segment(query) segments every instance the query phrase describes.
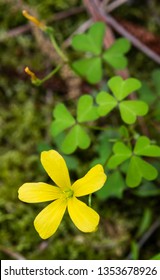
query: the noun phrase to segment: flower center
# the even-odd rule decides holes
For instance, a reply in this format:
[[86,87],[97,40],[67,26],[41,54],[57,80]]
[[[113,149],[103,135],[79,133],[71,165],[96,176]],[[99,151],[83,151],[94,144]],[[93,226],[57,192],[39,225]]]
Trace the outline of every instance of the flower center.
[[71,189],[67,189],[69,190],[64,191],[64,193],[67,199],[71,198],[72,196],[73,198],[74,191]]

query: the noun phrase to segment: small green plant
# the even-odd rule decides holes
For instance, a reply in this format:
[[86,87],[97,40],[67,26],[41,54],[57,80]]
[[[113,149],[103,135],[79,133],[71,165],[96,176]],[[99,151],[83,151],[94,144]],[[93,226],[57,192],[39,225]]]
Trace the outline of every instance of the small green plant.
[[99,105],[98,111],[100,116],[104,116],[106,115],[116,107],[118,107],[120,112],[121,117],[124,122],[128,124],[133,124],[136,120],[136,116],[145,116],[148,111],[148,107],[146,103],[142,101],[136,100],[127,100],[123,101],[129,94],[138,89],[142,86],[139,80],[132,78],[130,78],[124,81],[121,77],[117,76],[115,76],[108,81],[108,87],[112,90],[113,94],[113,96],[107,92],[103,91],[97,94],[96,100]]
[[125,161],[129,159],[130,159],[128,166],[126,180],[126,184],[130,187],[134,187],[138,186],[141,182],[143,177],[144,179],[151,181],[149,180],[154,180],[158,175],[156,168],[141,158],[142,156],[149,157],[160,157],[160,148],[156,145],[152,145],[151,146],[150,141],[147,137],[143,136],[140,136],[137,140],[133,150],[128,146],[127,146],[122,142],[116,142],[113,148],[114,155],[110,157],[109,161],[108,162],[108,167],[112,169],[114,169]]
[[75,118],[73,117],[64,104],[60,103],[57,105],[53,111],[53,115],[55,119],[52,123],[51,127],[51,131],[54,138],[56,136],[60,133],[65,130],[70,128],[70,129],[63,142],[61,148],[64,153],[69,154],[74,152],[78,147],[82,149],[85,149],[89,147],[91,141],[90,137],[87,133],[85,127],[82,126],[86,122],[93,121],[99,118],[98,111],[97,113],[97,109],[93,104],[93,97],[88,95],[84,95],[79,98],[77,106],[77,117]]
[[[158,163],[156,160],[160,155],[160,148],[154,139],[142,134],[138,119],[144,117],[143,121],[146,122],[147,118],[150,113],[149,109],[159,98],[160,89],[158,80],[160,75],[159,70],[153,74],[153,78],[158,95],[154,98],[147,99],[145,95],[145,86],[139,79],[132,77],[124,80],[119,74],[108,78],[107,69],[113,67],[112,71],[116,69],[122,69],[126,67],[128,63],[126,55],[130,48],[130,42],[124,38],[118,38],[109,49],[105,50],[103,44],[106,27],[103,22],[98,22],[92,25],[87,33],[75,35],[72,40],[72,47],[75,52],[76,60],[72,62],[59,46],[54,36],[54,30],[42,24],[31,16],[25,10],[24,15],[42,29],[50,39],[61,60],[61,62],[51,73],[41,80],[27,67],[26,71],[30,76],[33,84],[38,86],[54,75],[66,64],[78,75],[94,87],[94,84],[98,84],[90,94],[83,93],[76,101],[76,106],[74,101],[70,100],[68,107],[66,102],[57,102],[53,109],[53,119],[50,126],[50,130],[54,145],[58,149],[64,154],[69,155],[90,148],[90,159],[86,159],[88,165],[93,166],[98,163],[102,165],[105,171],[108,175],[108,179],[103,188],[96,193],[97,197],[102,200],[112,197],[122,198],[125,189],[139,187],[142,194],[145,183],[146,192],[150,189],[154,190],[154,195],[159,193],[154,185],[146,185],[158,177]],[[136,259],[139,253],[136,242],[133,241],[131,247]],[[159,105],[156,105],[156,112],[159,110]],[[159,118],[158,112],[154,117]],[[137,90],[140,97],[137,94]]]
[[[108,156],[103,152],[104,166],[109,170],[116,170],[111,175],[111,179],[106,183],[110,185],[114,182],[120,182],[120,187],[117,192],[117,196],[121,195],[125,188],[124,179],[124,173],[126,178],[126,185],[130,187],[136,187],[140,185],[143,179],[150,181],[156,179],[158,172],[156,168],[148,162],[148,157],[154,158],[160,156],[160,147],[157,145],[153,145],[150,139],[136,131],[136,125],[137,117],[144,116],[148,113],[149,107],[147,103],[148,100],[144,98],[144,83],[141,90],[141,82],[136,78],[130,78],[123,80],[121,76],[114,76],[109,79],[107,83],[107,90],[100,90],[93,96],[88,94],[84,94],[78,98],[76,108],[73,108],[73,113],[71,113],[69,108],[65,104],[61,102],[56,105],[53,110],[53,119],[50,130],[54,141],[62,152],[66,154],[72,154],[79,148],[84,150],[90,147],[91,143],[94,144],[94,132],[95,128],[100,133],[114,127],[109,117],[114,111],[118,120],[119,125],[123,131],[124,135],[123,139],[114,138],[113,155]],[[122,69],[126,67],[127,63],[127,59],[124,55],[130,50],[130,44],[128,40],[124,38],[117,39],[113,45],[107,50],[103,50],[103,42],[106,28],[103,22],[98,22],[92,25],[87,33],[75,35],[72,40],[72,46],[75,51],[84,53],[83,58],[71,62],[58,45],[54,37],[54,32],[52,28],[46,26],[36,19],[24,11],[23,14],[46,33],[49,37],[55,49],[62,60],[62,64],[57,66],[48,76],[41,80],[36,77],[36,75],[27,68],[26,72],[31,76],[31,80],[35,85],[39,85],[45,81],[53,75],[62,67],[64,63],[68,63],[75,72],[86,79],[89,83],[94,84],[98,83],[104,77],[103,64],[106,63],[116,69]],[[153,73],[153,78],[157,92],[159,93],[159,71]],[[142,96],[142,100],[129,99],[130,95],[139,90]],[[104,126],[98,124],[103,117],[106,118]],[[108,138],[106,142],[106,146],[112,142],[112,138]],[[121,121],[120,120],[115,109],[119,110]],[[129,128],[124,127],[123,123],[129,125]],[[154,98],[148,103],[155,102]],[[117,191],[112,189],[112,194]],[[112,151],[112,145],[108,147]],[[62,140],[57,141],[57,137]],[[147,156],[147,160],[142,159]],[[126,161],[126,165],[122,164]]]
[[124,55],[128,52],[130,48],[130,44],[128,40],[124,38],[117,39],[113,45],[108,49],[104,51],[103,48],[103,43],[105,31],[105,26],[103,22],[98,22],[91,26],[87,34],[79,34],[73,37],[72,43],[72,47],[77,51],[86,52],[85,57],[74,62],[72,64],[73,69],[80,75],[86,78],[87,81],[93,84],[95,84],[101,80],[103,75],[103,63],[106,63],[110,65],[115,69],[124,69],[127,65],[127,59]]

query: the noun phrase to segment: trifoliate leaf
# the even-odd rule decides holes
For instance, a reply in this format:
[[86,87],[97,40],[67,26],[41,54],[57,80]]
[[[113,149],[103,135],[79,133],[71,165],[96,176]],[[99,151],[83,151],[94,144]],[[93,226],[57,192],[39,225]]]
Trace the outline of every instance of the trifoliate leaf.
[[155,179],[157,177],[158,173],[156,169],[150,164],[139,157],[135,156],[133,156],[130,161],[128,170],[127,175],[126,182],[129,187],[137,187],[141,182],[143,178],[144,178],[149,181],[151,181]]
[[127,39],[123,38],[119,38],[121,39],[116,40],[112,46],[108,49],[107,50],[103,55],[103,59],[116,69],[122,69],[126,67],[127,65],[127,59],[124,55],[130,48],[130,43]]
[[61,147],[63,152],[67,154],[70,154],[74,152],[78,147],[82,149],[87,149],[89,147],[90,143],[90,138],[87,134],[86,132],[80,125],[76,124],[69,132],[65,138],[63,142]]
[[126,160],[131,157],[132,153],[132,152],[125,144],[121,142],[118,142],[114,144],[113,149],[114,155],[109,159],[108,164],[107,163],[108,168],[113,169],[115,168],[120,164]]
[[91,121],[98,119],[99,115],[98,114],[97,109],[93,104],[93,97],[89,95],[84,95],[80,97],[78,101],[77,112],[77,118],[78,122],[82,122]]
[[73,70],[83,77],[89,82],[92,84],[98,83],[101,80],[102,76],[102,63],[100,58],[98,57],[92,57],[94,58],[81,59],[76,61],[72,64]]
[[129,94],[138,89],[142,86],[141,85],[140,81],[134,78],[128,78],[127,80],[123,80],[120,76],[115,76],[108,81],[108,85],[109,87],[112,91],[117,100],[120,101],[122,100],[129,95]]
[[122,101],[119,105],[119,106],[121,117],[124,122],[128,124],[132,124],[136,121],[136,117],[139,116],[144,116],[148,111],[148,106],[145,102],[137,100],[134,100],[130,101]]
[[75,50],[84,51],[88,51],[96,55],[98,55],[101,53],[103,41],[105,30],[105,24],[101,22],[97,22],[91,26],[87,34],[79,34],[74,36],[72,40],[72,45]]
[[68,110],[64,104],[60,103],[55,108],[53,112],[53,115],[55,119],[52,123],[51,126],[51,132],[53,136],[56,136],[64,130],[70,127],[74,124],[75,124],[75,120]]
[[124,69],[127,65],[127,58],[119,54],[113,54],[109,52],[109,49],[103,56],[103,57],[113,68],[118,69]]
[[103,91],[99,93],[98,94],[96,98],[96,101],[98,104],[99,105],[98,110],[99,115],[102,116],[107,115],[113,108],[117,106],[117,102],[115,98],[108,93],[107,93]]
[[146,136],[143,136],[139,137],[136,143],[134,150],[134,154],[143,156],[160,157],[160,147],[159,147],[156,145],[154,145],[150,144],[150,140]]
[[107,180],[105,184],[96,194],[97,195],[99,199],[104,200],[110,197],[113,197],[122,198],[123,192],[125,188],[126,190],[126,185],[122,176],[120,172],[119,171],[115,171],[115,172],[109,175]]

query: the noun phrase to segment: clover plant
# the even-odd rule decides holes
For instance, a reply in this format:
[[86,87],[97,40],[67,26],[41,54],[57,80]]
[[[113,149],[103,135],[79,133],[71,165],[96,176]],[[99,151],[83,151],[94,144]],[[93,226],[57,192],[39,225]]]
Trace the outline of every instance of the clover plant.
[[151,144],[149,139],[145,136],[140,136],[137,140],[133,149],[133,150],[122,142],[116,142],[113,148],[114,155],[111,156],[108,162],[108,167],[112,169],[116,168],[118,166],[125,161],[129,159],[130,159],[128,168],[126,176],[126,182],[129,187],[134,187],[138,186],[141,182],[144,177],[147,181],[153,180],[157,177],[158,173],[156,168],[146,161],[141,158],[144,157],[160,157],[160,148],[156,145]]
[[[136,77],[131,77],[124,79],[119,75],[108,76],[108,73],[124,68],[129,64],[126,55],[131,46],[130,42],[125,38],[119,38],[107,49],[104,48],[104,39],[107,28],[103,22],[96,22],[89,28],[87,32],[73,36],[71,46],[75,53],[76,60],[70,59],[59,46],[54,36],[54,30],[47,26],[36,20],[25,11],[24,15],[41,29],[49,38],[61,60],[60,64],[42,79],[37,78],[35,74],[27,67],[25,71],[30,75],[33,84],[39,86],[54,75],[66,64],[79,76],[90,84],[92,89],[96,85],[93,91],[87,94],[83,92],[76,100],[70,100],[69,107],[66,102],[57,102],[53,109],[53,118],[50,130],[54,145],[58,147],[63,153],[69,156],[79,150],[91,149],[94,158],[90,162],[91,167],[95,164],[99,163],[103,165],[108,175],[108,179],[101,190],[97,192],[98,199],[105,199],[111,196],[115,196],[121,198],[124,190],[128,187],[134,188],[140,185],[139,193],[142,193],[141,189],[145,188],[146,195],[152,189],[154,194],[159,194],[159,190],[155,189],[155,185],[150,182],[158,177],[159,162],[155,159],[160,156],[160,148],[154,138],[141,134],[140,119],[146,122],[150,112],[155,119],[159,120],[159,102],[160,88],[159,83],[160,73],[159,69],[152,74],[152,79],[155,86],[156,94],[152,96],[152,92],[147,85],[142,82]],[[155,105],[156,110],[152,113],[152,105]]]
[[93,24],[90,28],[86,34],[79,34],[73,37],[72,42],[72,47],[77,51],[86,52],[85,57],[73,62],[72,65],[73,69],[80,75],[86,78],[87,81],[93,84],[95,84],[101,80],[103,75],[103,64],[104,62],[110,65],[115,69],[124,69],[127,65],[127,59],[124,55],[130,50],[130,44],[128,40],[124,38],[117,39],[113,45],[108,49],[104,51],[103,48],[103,43],[105,32],[105,26],[103,22],[98,22]]
[[75,151],[77,147],[82,148],[80,149],[85,149],[89,147],[91,140],[89,135],[86,130],[83,126],[83,123],[96,120],[99,116],[97,110],[97,109],[93,104],[93,97],[88,95],[84,95],[79,98],[77,106],[77,116],[78,117],[74,118],[64,104],[60,103],[57,105],[53,111],[53,115],[55,119],[52,123],[51,127],[51,131],[53,136],[56,136],[63,131],[69,128],[71,128],[70,129],[63,142],[62,143],[62,151],[67,154],[69,154]]

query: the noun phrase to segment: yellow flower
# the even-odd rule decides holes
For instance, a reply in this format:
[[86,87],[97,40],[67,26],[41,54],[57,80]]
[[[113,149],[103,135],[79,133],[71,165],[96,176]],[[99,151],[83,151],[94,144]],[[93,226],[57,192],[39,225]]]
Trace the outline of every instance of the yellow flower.
[[54,150],[46,151],[41,153],[41,162],[44,168],[50,177],[54,182],[58,186],[53,186],[42,182],[36,183],[26,183],[22,185],[19,189],[19,199],[25,202],[32,203],[51,201],[55,200],[42,210],[34,220],[34,224],[35,228],[41,237],[44,239],[48,238],[55,233],[62,219],[66,209],[67,208],[71,219],[78,229],[84,232],[91,232],[95,231],[99,223],[99,215],[91,208],[77,198],[94,192],[98,190],[102,187],[105,182],[107,177],[104,172],[103,167],[99,164],[90,169],[86,175],[80,179],[75,182],[71,185],[68,169],[66,165],[65,161],[61,155]]

